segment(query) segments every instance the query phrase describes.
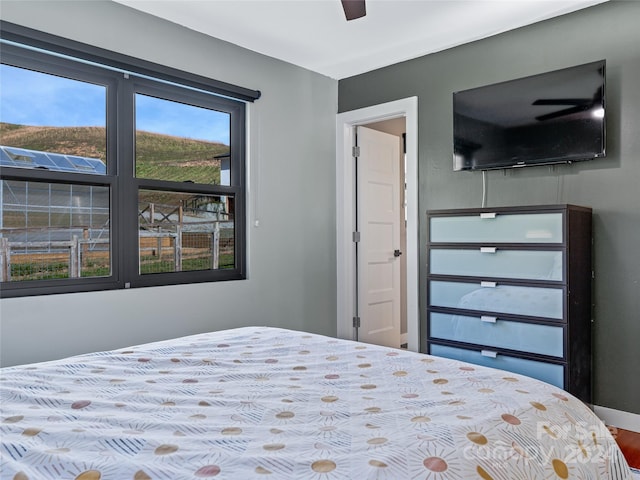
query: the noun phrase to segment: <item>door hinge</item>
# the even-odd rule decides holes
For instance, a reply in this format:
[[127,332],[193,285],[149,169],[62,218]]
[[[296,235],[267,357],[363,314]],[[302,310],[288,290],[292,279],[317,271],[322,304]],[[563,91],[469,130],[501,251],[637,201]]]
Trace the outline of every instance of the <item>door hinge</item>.
[[360,328],[361,325],[360,318],[359,316],[354,316],[353,319],[353,327],[356,328]]
[[360,232],[356,231],[354,231],[353,234],[353,242],[355,243],[360,242]]
[[358,146],[353,146],[352,149],[352,155],[355,159],[356,158],[360,156],[360,147]]

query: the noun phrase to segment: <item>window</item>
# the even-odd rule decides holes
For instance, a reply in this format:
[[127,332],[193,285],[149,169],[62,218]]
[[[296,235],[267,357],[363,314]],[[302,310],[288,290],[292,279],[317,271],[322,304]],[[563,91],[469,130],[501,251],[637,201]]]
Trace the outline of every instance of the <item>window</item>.
[[3,52],[0,68],[0,274],[2,297],[238,279],[245,278],[245,102],[259,97],[257,93],[141,61],[123,64],[121,56],[2,22]]

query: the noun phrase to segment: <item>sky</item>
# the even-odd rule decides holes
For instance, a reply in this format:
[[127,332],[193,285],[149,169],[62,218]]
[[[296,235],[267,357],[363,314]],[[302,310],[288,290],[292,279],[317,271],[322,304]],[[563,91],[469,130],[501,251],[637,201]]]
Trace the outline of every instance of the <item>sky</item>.
[[[106,87],[4,65],[0,65],[0,122],[37,126],[71,127],[76,126],[106,126]],[[136,128],[145,131],[229,144],[229,115],[225,113],[158,99],[138,94],[136,98]]]

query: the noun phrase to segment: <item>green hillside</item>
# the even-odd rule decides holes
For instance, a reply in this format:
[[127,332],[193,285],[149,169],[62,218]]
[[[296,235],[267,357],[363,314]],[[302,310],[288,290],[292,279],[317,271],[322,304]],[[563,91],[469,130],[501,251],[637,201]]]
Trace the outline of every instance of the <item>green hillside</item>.
[[[136,173],[137,177],[178,181],[192,181],[196,183],[220,183],[220,163],[214,156],[229,152],[229,147],[224,144],[139,131],[136,136]],[[2,145],[41,151],[96,158],[106,161],[106,129],[99,127],[41,127],[0,123],[0,144]]]
[[47,152],[51,152],[95,158],[106,160],[106,150],[105,129],[98,127],[41,127],[11,124],[7,123],[0,123],[0,144],[2,145]]

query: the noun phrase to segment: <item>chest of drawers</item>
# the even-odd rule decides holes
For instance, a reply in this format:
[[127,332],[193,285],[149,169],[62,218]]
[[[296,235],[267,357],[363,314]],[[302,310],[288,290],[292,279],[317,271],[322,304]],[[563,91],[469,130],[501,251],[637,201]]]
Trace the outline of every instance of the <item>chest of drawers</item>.
[[534,377],[565,389],[587,403],[591,402],[591,209],[572,205],[535,206],[428,211],[428,303],[426,320],[422,327],[425,351],[432,354],[502,369]]

